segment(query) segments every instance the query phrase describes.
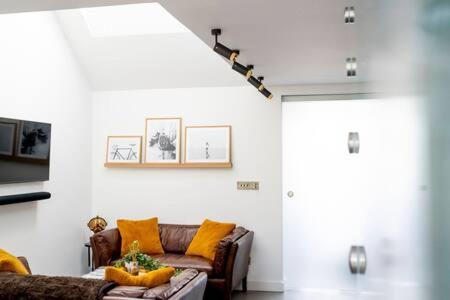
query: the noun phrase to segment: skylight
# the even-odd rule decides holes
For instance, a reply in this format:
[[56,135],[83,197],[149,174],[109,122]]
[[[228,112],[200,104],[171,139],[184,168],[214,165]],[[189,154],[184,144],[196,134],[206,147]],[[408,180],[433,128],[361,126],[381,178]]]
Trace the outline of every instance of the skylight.
[[92,37],[112,37],[119,36],[142,35],[180,33],[190,32],[189,30],[169,13],[158,3],[146,3],[142,4],[138,4],[114,6],[89,8],[80,9]]

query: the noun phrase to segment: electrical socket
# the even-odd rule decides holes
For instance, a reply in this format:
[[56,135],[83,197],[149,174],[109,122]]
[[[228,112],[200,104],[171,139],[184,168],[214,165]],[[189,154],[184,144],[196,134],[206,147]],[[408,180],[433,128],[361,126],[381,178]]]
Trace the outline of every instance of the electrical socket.
[[243,182],[239,181],[238,183],[237,181],[237,189],[240,190],[259,190],[259,182]]

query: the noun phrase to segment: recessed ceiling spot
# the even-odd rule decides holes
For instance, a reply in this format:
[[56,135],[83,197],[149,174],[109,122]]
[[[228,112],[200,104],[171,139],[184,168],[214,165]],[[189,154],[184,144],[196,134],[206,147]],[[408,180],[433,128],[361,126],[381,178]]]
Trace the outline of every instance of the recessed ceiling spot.
[[345,25],[346,24],[351,24],[355,23],[355,10],[353,6],[351,7],[345,7],[344,14]]
[[356,59],[355,57],[351,57],[346,59],[346,67],[347,77],[354,77],[356,76],[357,64]]

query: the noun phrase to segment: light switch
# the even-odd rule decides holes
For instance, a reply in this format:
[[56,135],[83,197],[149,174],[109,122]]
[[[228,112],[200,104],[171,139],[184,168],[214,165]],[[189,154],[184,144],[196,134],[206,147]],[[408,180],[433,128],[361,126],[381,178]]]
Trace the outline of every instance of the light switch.
[[241,182],[237,182],[237,189],[240,190],[259,190],[259,182],[243,182],[239,181]]

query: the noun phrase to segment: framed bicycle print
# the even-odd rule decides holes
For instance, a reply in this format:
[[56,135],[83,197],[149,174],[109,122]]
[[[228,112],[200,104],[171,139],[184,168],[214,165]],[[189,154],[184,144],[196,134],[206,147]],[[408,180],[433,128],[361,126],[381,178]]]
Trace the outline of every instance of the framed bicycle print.
[[142,136],[108,136],[107,147],[106,163],[115,163],[119,164],[124,163],[133,163],[137,164],[141,163],[142,141]]

